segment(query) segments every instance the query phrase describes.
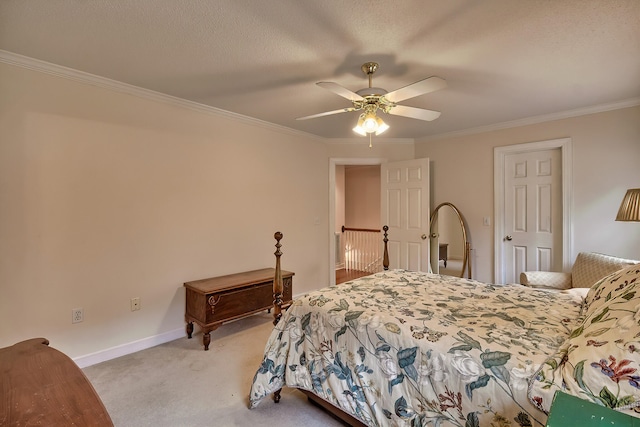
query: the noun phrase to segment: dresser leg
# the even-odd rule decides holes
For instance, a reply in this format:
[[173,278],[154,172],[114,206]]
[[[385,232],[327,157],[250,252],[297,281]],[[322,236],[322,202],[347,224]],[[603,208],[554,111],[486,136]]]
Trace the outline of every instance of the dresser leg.
[[188,322],[186,326],[186,332],[189,340],[190,339],[192,338],[193,331],[194,329],[193,322]]
[[209,330],[206,330],[203,335],[203,340],[204,350],[207,351],[209,350],[209,346],[211,339]]

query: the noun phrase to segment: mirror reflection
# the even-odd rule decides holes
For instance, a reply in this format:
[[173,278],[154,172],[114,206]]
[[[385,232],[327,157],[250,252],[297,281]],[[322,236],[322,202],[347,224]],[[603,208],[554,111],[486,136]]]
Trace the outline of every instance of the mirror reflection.
[[471,279],[471,267],[469,255],[470,246],[466,229],[465,222],[459,210],[453,204],[446,202],[436,207],[430,218],[430,264],[432,273],[443,274],[458,277],[464,277],[466,272]]

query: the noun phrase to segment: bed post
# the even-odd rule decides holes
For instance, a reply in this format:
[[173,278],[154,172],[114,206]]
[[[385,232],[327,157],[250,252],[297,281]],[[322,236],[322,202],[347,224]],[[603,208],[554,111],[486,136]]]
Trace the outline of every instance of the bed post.
[[[278,231],[273,235],[276,240],[276,248],[275,255],[276,259],[275,274],[273,284],[273,290],[274,318],[273,322],[274,326],[278,323],[282,315],[282,305],[283,285],[280,260],[282,253],[280,250],[281,246],[280,241],[283,237],[282,233]],[[277,389],[273,394],[274,403],[278,403],[281,399],[281,389]]]
[[385,271],[389,269],[389,265],[388,244],[388,234],[387,232],[389,228],[386,224],[383,227],[384,232],[384,236],[383,240],[384,244],[383,259],[383,268]]
[[276,325],[279,321],[282,315],[283,293],[283,283],[281,269],[280,258],[282,254],[280,250],[281,246],[280,241],[283,237],[282,233],[278,231],[273,235],[276,240],[276,248],[275,255],[276,259],[275,274],[273,284],[273,289],[274,319],[273,324]]
[[470,279],[472,279],[472,266],[470,242],[466,242],[467,263],[468,277]]

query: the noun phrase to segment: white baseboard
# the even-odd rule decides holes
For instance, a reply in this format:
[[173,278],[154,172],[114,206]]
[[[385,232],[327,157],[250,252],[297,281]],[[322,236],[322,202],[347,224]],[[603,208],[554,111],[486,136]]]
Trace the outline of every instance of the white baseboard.
[[83,368],[119,357],[146,349],[168,342],[185,337],[185,327],[135,341],[86,355],[73,358],[74,362],[81,368]]
[[[184,327],[160,334],[110,348],[97,352],[74,358],[72,359],[80,368],[84,368],[90,366],[126,355],[140,351],[181,338],[186,337],[186,332]],[[198,325],[194,322],[194,335],[201,331]],[[306,295],[306,293],[300,293],[292,296],[294,300],[301,296]],[[230,322],[234,322],[242,319],[236,319]]]

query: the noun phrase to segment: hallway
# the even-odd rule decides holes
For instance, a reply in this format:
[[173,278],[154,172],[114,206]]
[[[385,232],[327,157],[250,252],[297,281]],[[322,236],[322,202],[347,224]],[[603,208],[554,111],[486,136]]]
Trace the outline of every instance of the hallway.
[[342,283],[361,277],[366,276],[372,274],[364,271],[340,269],[339,269],[336,272],[336,285]]

